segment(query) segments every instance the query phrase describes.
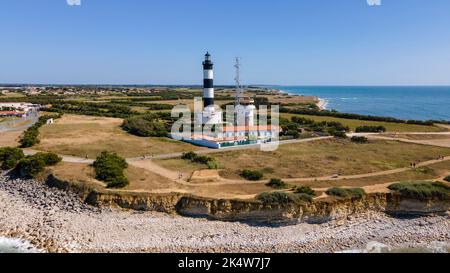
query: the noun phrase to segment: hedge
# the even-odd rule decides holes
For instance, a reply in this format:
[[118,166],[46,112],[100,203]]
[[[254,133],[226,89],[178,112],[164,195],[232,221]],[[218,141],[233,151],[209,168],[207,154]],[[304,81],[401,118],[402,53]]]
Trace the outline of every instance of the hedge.
[[63,115],[61,114],[60,114],[56,116],[40,116],[38,122],[26,130],[19,141],[21,149],[22,148],[29,148],[37,144],[40,142],[38,138],[39,134],[39,128],[46,124],[47,120],[52,119],[58,119]]
[[434,124],[434,122],[430,120],[429,121],[411,120],[403,120],[390,117],[385,117],[365,115],[354,114],[337,112],[337,111],[322,110],[302,109],[292,109],[284,107],[281,107],[280,110],[281,113],[287,113],[304,115],[323,116],[351,119],[369,121],[377,121],[397,123],[411,124],[424,125],[430,126]]

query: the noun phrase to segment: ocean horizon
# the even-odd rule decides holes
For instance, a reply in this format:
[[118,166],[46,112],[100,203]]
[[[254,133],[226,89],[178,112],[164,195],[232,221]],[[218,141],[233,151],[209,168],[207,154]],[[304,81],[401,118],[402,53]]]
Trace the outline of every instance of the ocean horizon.
[[443,120],[450,121],[450,86],[272,86],[269,88],[280,90],[295,95],[316,96],[326,101],[326,109],[330,110],[334,109],[340,112],[352,113],[365,115],[384,116],[410,120]]

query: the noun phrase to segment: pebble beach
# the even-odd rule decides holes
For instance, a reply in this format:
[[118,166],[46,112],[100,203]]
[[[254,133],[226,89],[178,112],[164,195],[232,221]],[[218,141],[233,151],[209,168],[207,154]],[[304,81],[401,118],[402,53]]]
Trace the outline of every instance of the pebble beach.
[[0,237],[18,241],[26,247],[23,252],[95,253],[126,252],[242,252],[248,253],[273,252],[315,253],[342,252],[372,252],[393,251],[397,249],[438,252],[448,252],[450,248],[450,215],[400,219],[377,212],[369,212],[359,215],[351,216],[346,219],[318,225],[300,223],[295,225],[276,227],[226,222],[212,221],[153,212],[139,212],[105,208],[100,209],[86,205],[75,194],[49,188],[43,183],[32,180],[12,179],[3,173],[0,177]]

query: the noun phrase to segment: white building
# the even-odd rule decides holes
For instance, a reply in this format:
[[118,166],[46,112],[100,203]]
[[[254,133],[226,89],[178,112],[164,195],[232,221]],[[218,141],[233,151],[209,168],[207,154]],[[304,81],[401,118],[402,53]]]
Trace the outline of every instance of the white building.
[[[201,127],[199,132],[188,135],[181,133],[171,136],[196,145],[217,149],[234,146],[243,145],[249,145],[266,143],[279,138],[280,126],[257,126],[255,120],[256,108],[252,99],[245,99],[241,97],[241,89],[239,83],[237,89],[237,97],[234,109],[235,124],[223,122],[223,111],[214,105],[213,64],[211,60],[211,56],[208,52],[203,63],[204,73],[204,90],[203,94],[204,110],[200,113],[196,113],[195,120],[196,118],[197,128]],[[209,125],[212,130],[202,130]]]

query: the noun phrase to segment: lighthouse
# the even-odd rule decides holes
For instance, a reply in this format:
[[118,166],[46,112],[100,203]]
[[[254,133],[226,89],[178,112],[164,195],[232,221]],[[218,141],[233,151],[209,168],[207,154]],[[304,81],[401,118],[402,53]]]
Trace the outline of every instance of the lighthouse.
[[223,115],[221,110],[216,108],[214,101],[214,76],[213,67],[214,65],[211,59],[211,56],[208,51],[205,55],[205,58],[202,64],[203,64],[203,104],[204,108],[203,112],[199,116],[199,120],[201,124],[206,124],[213,125],[220,124],[224,121],[222,119]]
[[211,56],[208,51],[205,56],[205,59],[203,63],[204,77],[204,85],[203,83],[204,91],[204,97],[203,95],[204,103],[204,108],[214,106],[214,80],[213,63],[211,60]]

